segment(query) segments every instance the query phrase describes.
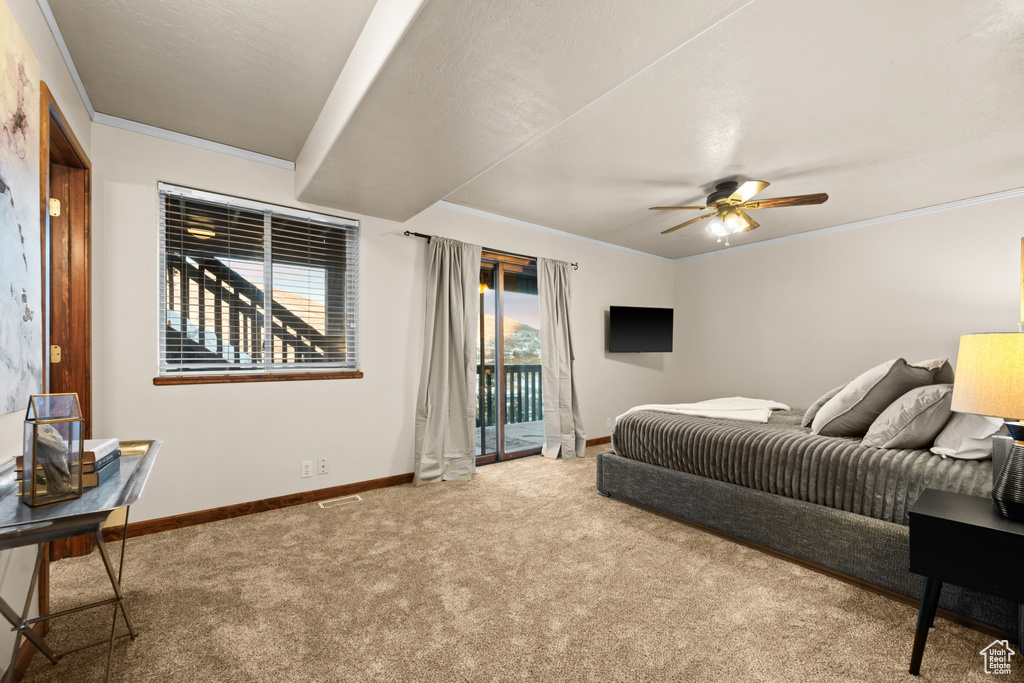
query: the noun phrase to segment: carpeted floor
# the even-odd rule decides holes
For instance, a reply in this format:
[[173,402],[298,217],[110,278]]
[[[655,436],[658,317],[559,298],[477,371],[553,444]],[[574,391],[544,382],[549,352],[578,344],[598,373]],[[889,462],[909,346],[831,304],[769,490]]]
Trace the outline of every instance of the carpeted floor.
[[[585,459],[563,463],[535,457],[480,468],[473,481],[392,488],[363,494],[363,501],[325,510],[312,504],[129,540],[124,584],[130,612],[141,635],[117,642],[112,681],[604,681],[988,681],[979,653],[993,638],[939,619],[930,637],[920,679],[907,675],[916,611],[911,607],[596,494],[594,447]],[[54,610],[108,594],[97,553],[89,557],[57,562],[51,571]],[[25,681],[101,681],[107,650],[93,647],[53,665],[37,654]],[[109,609],[56,619],[48,639],[59,650],[109,629]],[[1024,667],[1014,661],[1014,681]]]

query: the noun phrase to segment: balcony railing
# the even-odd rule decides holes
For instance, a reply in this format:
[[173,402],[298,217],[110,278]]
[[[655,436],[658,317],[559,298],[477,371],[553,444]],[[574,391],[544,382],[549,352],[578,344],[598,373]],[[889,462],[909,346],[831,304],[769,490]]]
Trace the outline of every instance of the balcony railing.
[[[244,277],[214,258],[186,258],[180,254],[168,253],[166,257],[167,334],[170,350],[181,350],[175,354],[168,353],[167,363],[221,363],[236,364],[241,368],[263,360],[266,349],[264,340],[266,303],[264,292]],[[326,336],[271,297],[270,306],[272,314],[270,327],[271,345],[275,362],[300,363],[323,362],[337,356],[337,348],[345,343],[343,338]]]
[[[539,421],[543,419],[542,409],[543,403],[541,380],[541,368],[540,364],[520,365],[505,364],[504,368],[505,424]],[[478,364],[477,369],[478,381],[477,428],[483,425],[495,426],[495,364]]]

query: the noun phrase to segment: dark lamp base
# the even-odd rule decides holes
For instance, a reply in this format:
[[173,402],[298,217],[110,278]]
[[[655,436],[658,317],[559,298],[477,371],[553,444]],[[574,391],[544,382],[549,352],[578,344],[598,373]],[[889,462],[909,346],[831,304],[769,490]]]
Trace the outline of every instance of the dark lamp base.
[[1024,424],[1018,422],[1014,423],[1006,422],[1007,426],[1014,440],[1014,444],[1007,455],[1003,468],[998,474],[992,492],[992,497],[997,507],[1003,516],[1020,521],[1024,521]]

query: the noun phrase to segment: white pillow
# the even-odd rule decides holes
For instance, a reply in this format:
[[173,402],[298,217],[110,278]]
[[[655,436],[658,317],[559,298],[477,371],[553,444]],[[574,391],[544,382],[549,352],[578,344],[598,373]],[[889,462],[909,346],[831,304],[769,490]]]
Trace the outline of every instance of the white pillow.
[[1003,425],[1002,419],[966,413],[954,413],[946,425],[936,438],[931,452],[946,457],[981,460],[990,457],[992,453],[992,437]]

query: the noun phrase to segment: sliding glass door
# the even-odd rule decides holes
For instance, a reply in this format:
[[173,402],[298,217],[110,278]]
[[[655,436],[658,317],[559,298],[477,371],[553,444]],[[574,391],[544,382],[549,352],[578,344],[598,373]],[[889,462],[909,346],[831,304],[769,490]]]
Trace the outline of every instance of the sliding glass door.
[[544,440],[540,367],[539,308],[535,260],[485,252],[481,269],[477,388],[477,462],[481,464],[539,453]]

